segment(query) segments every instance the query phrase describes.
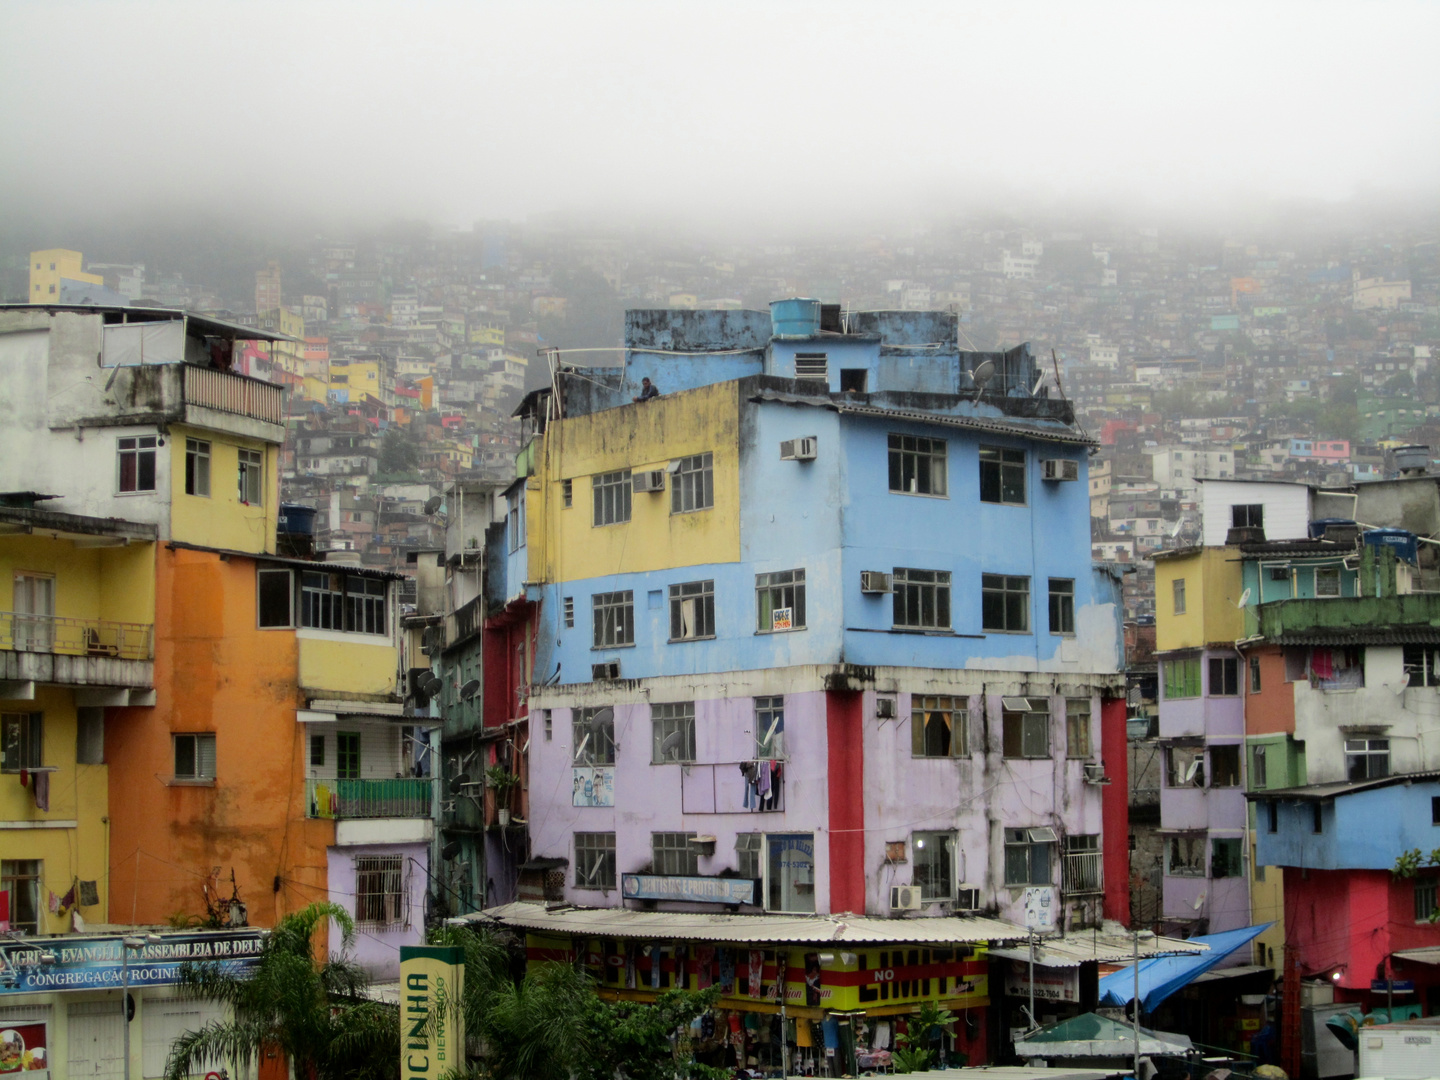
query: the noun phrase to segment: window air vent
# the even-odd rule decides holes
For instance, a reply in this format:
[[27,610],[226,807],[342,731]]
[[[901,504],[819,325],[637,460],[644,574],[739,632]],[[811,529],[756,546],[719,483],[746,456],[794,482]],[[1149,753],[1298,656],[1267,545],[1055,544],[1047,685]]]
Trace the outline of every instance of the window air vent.
[[888,594],[893,592],[892,581],[892,575],[887,573],[875,571],[861,571],[861,587],[862,593],[879,594]]
[[620,679],[620,662],[616,660],[592,665],[592,681],[615,680]]

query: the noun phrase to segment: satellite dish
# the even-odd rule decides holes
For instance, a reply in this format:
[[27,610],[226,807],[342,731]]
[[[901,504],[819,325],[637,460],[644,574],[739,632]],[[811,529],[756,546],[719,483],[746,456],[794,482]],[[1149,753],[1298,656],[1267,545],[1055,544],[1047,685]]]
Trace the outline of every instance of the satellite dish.
[[1177,537],[1183,529],[1185,523],[1183,518],[1176,522],[1176,523],[1170,531],[1169,536],[1173,539]]
[[1182,786],[1192,783],[1198,773],[1202,763],[1201,759],[1198,758],[1191,762],[1184,775],[1181,782]]
[[591,733],[586,733],[576,748],[573,758],[573,762],[577,764],[581,762],[586,749],[591,739]]
[[1031,397],[1035,397],[1038,394],[1046,379],[1048,374],[1047,372],[1042,371],[1032,390]]
[[983,389],[994,375],[995,366],[993,361],[987,359],[975,367],[971,373],[974,386],[977,390]]
[[662,759],[668,754],[678,748],[683,738],[683,732],[677,729],[665,737],[660,744],[660,755]]
[[589,722],[592,728],[611,723],[614,718],[614,711],[612,707],[606,706],[596,711],[591,718]]
[[1252,594],[1252,590],[1247,587],[1242,593],[1237,603],[1237,608],[1244,608],[1247,606]]
[[1200,911],[1204,904],[1207,896],[1206,892],[1202,890],[1198,895],[1192,905],[1195,911]]
[[761,741],[760,745],[766,747],[770,746],[772,740],[781,721],[780,717],[776,717],[773,721],[764,737]]
[[425,680],[422,688],[426,695],[430,697],[434,697],[438,695],[443,688],[444,684],[440,678],[432,673]]
[[481,685],[479,681],[472,679],[465,683],[460,690],[460,696],[462,700],[469,701],[478,693]]
[[451,794],[458,794],[463,786],[471,782],[468,774],[464,772],[460,772],[450,779],[449,788]]
[[443,501],[441,496],[436,495],[427,499],[423,506],[423,513],[426,515],[433,515],[440,507]]
[[459,854],[462,848],[462,842],[459,839],[451,841],[444,846],[441,853],[443,859],[447,861],[452,860]]

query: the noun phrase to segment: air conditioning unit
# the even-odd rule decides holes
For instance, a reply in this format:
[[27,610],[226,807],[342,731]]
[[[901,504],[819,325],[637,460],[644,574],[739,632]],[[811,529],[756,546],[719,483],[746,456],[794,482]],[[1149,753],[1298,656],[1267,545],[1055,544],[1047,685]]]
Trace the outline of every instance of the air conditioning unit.
[[1079,477],[1078,462],[1072,459],[1046,459],[1041,461],[1042,471],[1042,479],[1048,481],[1077,481]]
[[1105,774],[1103,763],[1095,762],[1086,762],[1083,767],[1083,778],[1085,783],[1093,785],[1108,785],[1111,781]]
[[884,720],[895,720],[897,713],[896,698],[886,696],[877,696],[875,700],[875,714],[877,719]]
[[665,488],[666,471],[662,469],[641,471],[632,473],[632,484],[634,492],[662,492]]
[[592,681],[615,680],[620,679],[620,664],[618,660],[592,664]]
[[890,896],[890,911],[895,912],[919,910],[921,905],[920,890],[916,885],[896,885],[891,887]]
[[893,593],[892,582],[892,575],[887,573],[875,571],[861,571],[861,593],[880,594]]
[[809,461],[815,460],[818,450],[818,438],[813,436],[781,441],[780,446],[780,460]]
[[976,911],[981,909],[981,890],[977,887],[962,887],[957,891],[957,899],[954,907],[956,911]]

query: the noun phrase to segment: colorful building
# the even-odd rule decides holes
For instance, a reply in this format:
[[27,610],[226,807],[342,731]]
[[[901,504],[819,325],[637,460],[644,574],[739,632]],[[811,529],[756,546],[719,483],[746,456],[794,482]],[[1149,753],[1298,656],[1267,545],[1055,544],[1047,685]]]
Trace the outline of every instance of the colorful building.
[[79,252],[66,249],[51,249],[29,253],[29,302],[39,304],[63,303],[62,296],[66,282],[83,285],[104,287],[104,280],[102,276],[84,272],[84,256]]

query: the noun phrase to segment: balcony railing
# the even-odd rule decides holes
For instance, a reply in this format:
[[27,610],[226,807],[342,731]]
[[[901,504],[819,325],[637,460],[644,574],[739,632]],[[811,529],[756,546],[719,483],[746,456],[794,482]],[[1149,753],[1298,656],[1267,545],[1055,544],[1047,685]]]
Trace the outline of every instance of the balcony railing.
[[1069,896],[1103,892],[1103,874],[1102,851],[1084,851],[1082,852],[1067,852],[1064,856],[1063,870],[1064,890]]
[[0,611],[0,650],[59,654],[79,657],[92,656],[146,661],[153,656],[153,627],[149,624],[80,619]]
[[184,380],[184,402],[248,417],[277,425],[283,424],[283,387],[260,380],[220,370],[187,364],[183,366]]
[[428,778],[361,779],[331,779],[307,778],[307,817],[339,820],[385,818],[429,818],[432,811],[432,780]]

